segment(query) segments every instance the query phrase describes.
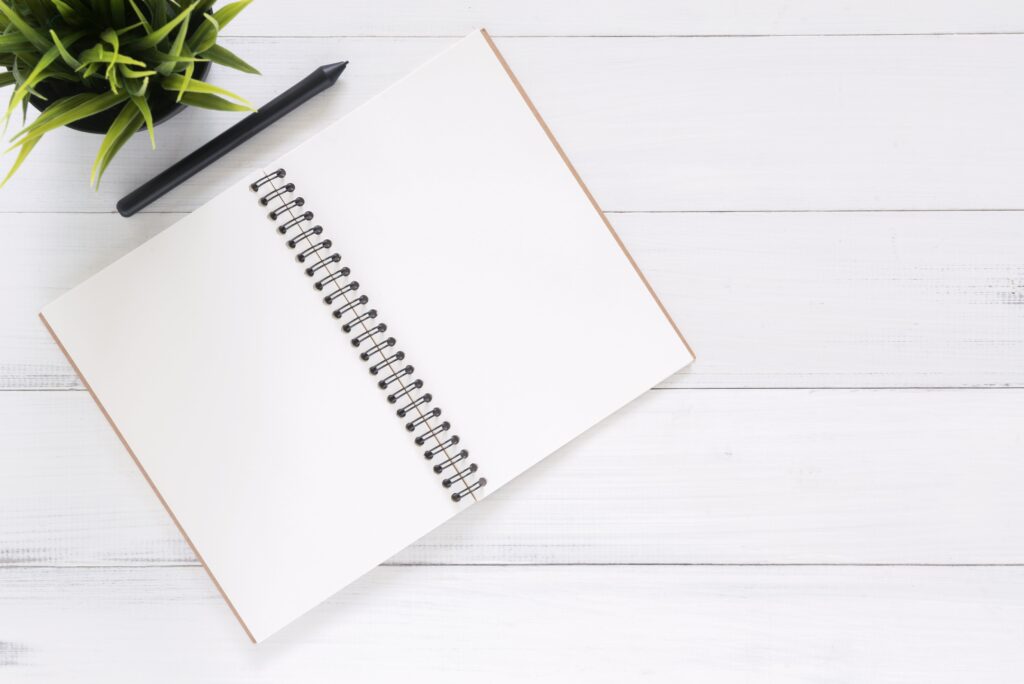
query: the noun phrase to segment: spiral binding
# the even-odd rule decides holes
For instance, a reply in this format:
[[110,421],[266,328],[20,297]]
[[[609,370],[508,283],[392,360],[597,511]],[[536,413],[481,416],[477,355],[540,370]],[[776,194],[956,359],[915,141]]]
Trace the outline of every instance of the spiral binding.
[[414,435],[414,444],[426,448],[423,453],[426,460],[443,459],[434,463],[433,471],[443,477],[441,484],[446,489],[456,488],[450,498],[457,503],[487,485],[486,478],[480,477],[470,481],[478,470],[477,463],[467,463],[470,453],[465,449],[453,452],[460,443],[458,434],[452,434],[450,421],[441,419],[442,409],[432,405],[433,396],[423,390],[423,380],[414,377],[415,367],[406,362],[406,353],[397,349],[396,338],[384,335],[389,327],[379,320],[379,311],[369,307],[369,297],[359,292],[360,283],[350,278],[351,272],[347,266],[340,266],[341,255],[333,250],[333,240],[323,237],[324,227],[313,224],[314,212],[304,209],[306,199],[296,194],[296,185],[291,182],[279,182],[287,176],[286,169],[280,168],[250,183],[250,189],[259,195],[259,205],[270,208],[267,215],[273,221],[284,220],[276,228],[286,239],[285,246],[296,251],[296,257],[317,291],[326,293],[321,297],[325,304],[333,307],[332,316],[342,321],[341,330],[350,336],[351,345],[360,350],[360,359],[369,364],[368,369],[390,404],[397,405],[396,416],[406,420],[405,429]]

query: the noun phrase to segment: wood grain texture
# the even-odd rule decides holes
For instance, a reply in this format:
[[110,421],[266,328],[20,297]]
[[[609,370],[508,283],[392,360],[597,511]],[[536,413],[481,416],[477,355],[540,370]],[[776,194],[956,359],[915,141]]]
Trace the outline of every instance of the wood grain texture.
[[714,682],[919,682],[923,684],[1014,681],[1024,665],[1024,568],[691,568],[684,567],[378,568],[286,630],[256,648],[246,643],[198,567],[149,569],[0,570],[0,631],[7,639],[0,648],[0,678],[10,684],[68,681],[84,684],[118,682],[385,682],[520,681],[565,682],[701,681]]
[[[496,38],[498,45],[603,208],[610,211],[929,209],[1024,209],[1017,177],[1024,159],[1024,97],[1019,85],[1024,75],[1024,35],[654,39],[650,38]],[[262,103],[319,64],[347,57],[352,64],[337,86],[152,206],[158,211],[192,211],[246,171],[276,157],[376,93],[449,44],[454,39],[335,39],[235,38],[226,44],[257,63],[267,75],[261,78],[215,69],[211,79]],[[158,152],[151,152],[145,135],[131,140],[106,175],[101,193],[87,192],[87,172],[99,138],[63,130],[47,137],[4,192],[4,211],[111,211],[116,199],[238,118],[235,114],[189,111],[158,128]]]
[[562,0],[553,3],[540,0],[522,0],[513,4],[499,0],[444,0],[426,3],[397,0],[345,2],[342,10],[333,0],[305,0],[298,2],[260,0],[244,12],[229,29],[236,35],[401,36],[460,36],[484,26],[497,36],[518,35],[600,35],[615,36],[821,34],[970,32],[1007,32],[1024,30],[1024,7],[1011,0],[931,0],[925,5],[913,0],[862,0],[855,2],[840,0],[647,0],[624,2],[620,0]]
[[[1019,221],[1022,202],[1024,35],[1024,27],[1024,5],[1016,1],[676,0],[353,2],[259,0],[230,27],[228,45],[265,71],[261,79],[214,70],[213,80],[262,103],[318,64],[346,57],[353,63],[338,86],[129,222],[109,214],[118,196],[238,119],[230,114],[190,111],[159,128],[156,153],[140,135],[123,150],[97,194],[87,190],[87,171],[100,139],[63,130],[48,138],[0,197],[0,390],[0,430],[0,682],[265,682],[410,681],[1007,682],[1024,670],[1023,459],[1024,371],[1024,248]],[[252,648],[84,391],[80,388],[34,316],[41,306],[197,207],[254,165],[278,156],[477,26],[486,26],[697,352],[699,363],[613,417],[469,512],[429,535],[266,644]]]
[[[662,384],[666,387],[1024,387],[1024,249],[1018,212],[612,214],[611,221],[700,356],[696,364]],[[81,385],[35,316],[43,305],[177,220],[179,214],[147,214],[127,222],[111,215],[11,214],[0,229],[5,250],[0,253],[0,288],[11,295],[0,300],[0,389],[78,389]]]
[[[668,391],[653,391],[390,561],[397,564],[677,563],[1024,563],[1024,540],[1018,532],[1024,515],[1024,462],[1019,455],[1024,436],[1024,390],[778,391]],[[193,564],[191,553],[87,395],[79,392],[47,393],[0,393],[0,414],[6,417],[0,444],[0,566]]]

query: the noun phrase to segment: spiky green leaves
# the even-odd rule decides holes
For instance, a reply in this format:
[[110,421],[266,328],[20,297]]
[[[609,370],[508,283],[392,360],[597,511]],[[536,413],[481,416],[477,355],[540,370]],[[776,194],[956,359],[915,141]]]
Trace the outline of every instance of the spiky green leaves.
[[252,0],[237,0],[215,11],[212,15],[208,14],[203,14],[205,21],[189,39],[189,45],[197,53],[202,53],[214,46],[218,33],[224,29],[234,18],[252,2]]
[[51,102],[47,109],[15,136],[8,151],[18,151],[8,179],[47,132],[113,107],[121,108],[102,142],[92,169],[92,184],[97,184],[116,153],[143,126],[155,146],[152,94],[168,91],[182,104],[224,111],[249,111],[252,105],[239,96],[195,78],[196,64],[206,61],[247,73],[259,73],[254,67],[216,42],[219,34],[252,0],[233,1],[214,11],[214,0],[0,0],[0,86],[15,86],[1,121],[4,127],[19,107],[24,111],[30,95],[42,98],[41,87],[47,80],[77,83],[83,92]]
[[228,49],[216,44],[204,51],[203,56],[212,62],[240,71],[252,74],[261,74],[258,70],[246,62]]
[[49,49],[50,46],[44,34],[31,25],[20,13],[0,0],[0,11],[9,22],[11,26],[39,51],[44,52]]
[[91,184],[98,188],[101,177],[112,159],[130,138],[135,133],[139,130],[143,122],[143,114],[131,103],[124,105],[115,119],[104,138],[93,165],[90,180]]
[[170,21],[159,27],[151,27],[151,30],[147,31],[133,43],[133,47],[144,49],[158,46],[161,42],[165,41],[176,27],[188,21],[194,8],[197,3],[192,3],[180,12]]
[[174,74],[162,80],[161,86],[165,89],[179,92],[179,97],[183,97],[184,93],[207,95],[233,99],[248,110],[255,111],[251,104],[243,98],[227,90],[199,80],[189,79],[184,76]]

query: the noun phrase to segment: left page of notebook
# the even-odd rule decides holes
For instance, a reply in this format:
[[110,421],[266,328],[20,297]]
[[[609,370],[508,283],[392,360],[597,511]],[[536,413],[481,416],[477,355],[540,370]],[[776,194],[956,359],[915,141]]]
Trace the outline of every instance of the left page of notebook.
[[246,183],[248,178],[46,307],[41,314],[254,641],[261,640],[457,512],[458,508],[446,497],[338,327]]

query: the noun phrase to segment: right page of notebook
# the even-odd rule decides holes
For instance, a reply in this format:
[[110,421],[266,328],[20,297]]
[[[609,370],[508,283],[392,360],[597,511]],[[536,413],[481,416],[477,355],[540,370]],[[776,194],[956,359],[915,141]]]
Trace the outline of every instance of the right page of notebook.
[[691,353],[564,160],[483,32],[467,37],[281,161],[341,253],[415,369],[488,482],[488,494],[693,360]]

